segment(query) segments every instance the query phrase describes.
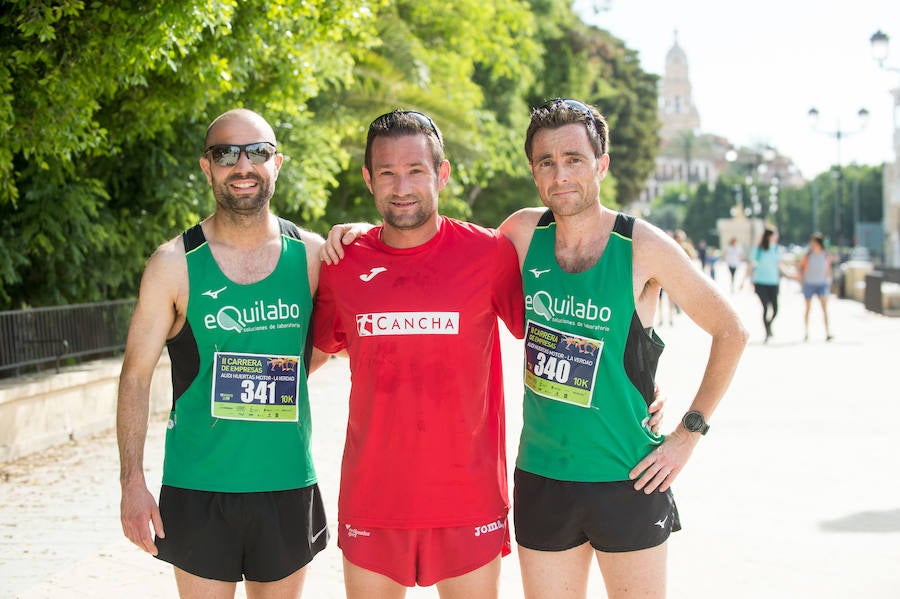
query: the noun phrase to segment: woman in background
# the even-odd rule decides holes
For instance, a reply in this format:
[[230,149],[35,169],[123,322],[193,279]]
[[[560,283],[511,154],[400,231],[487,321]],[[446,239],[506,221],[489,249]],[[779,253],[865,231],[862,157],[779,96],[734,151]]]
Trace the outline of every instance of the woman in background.
[[734,292],[734,287],[736,272],[743,260],[743,252],[736,238],[732,237],[729,242],[729,244],[725,251],[725,260],[731,276],[731,291]]
[[758,245],[753,248],[750,258],[747,278],[753,282],[756,293],[762,303],[763,311],[763,320],[766,333],[766,343],[772,335],[772,324],[778,312],[778,295],[781,272],[781,247],[777,244],[778,234],[774,227],[767,227],[764,231]]
[[813,296],[818,296],[823,314],[827,342],[834,338],[830,333],[827,304],[832,275],[832,257],[825,251],[824,238],[821,233],[816,233],[810,238],[808,251],[801,261],[799,267],[799,277],[802,283],[802,290],[805,301],[804,326],[804,340],[808,340],[809,334],[809,318],[812,300]]

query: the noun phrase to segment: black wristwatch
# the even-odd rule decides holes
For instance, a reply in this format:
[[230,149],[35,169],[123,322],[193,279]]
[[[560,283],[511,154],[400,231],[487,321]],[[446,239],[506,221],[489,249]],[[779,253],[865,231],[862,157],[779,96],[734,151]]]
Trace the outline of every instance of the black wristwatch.
[[701,412],[694,410],[686,413],[682,419],[682,423],[688,432],[699,432],[701,435],[705,435],[709,429],[709,425],[707,424],[703,415]]

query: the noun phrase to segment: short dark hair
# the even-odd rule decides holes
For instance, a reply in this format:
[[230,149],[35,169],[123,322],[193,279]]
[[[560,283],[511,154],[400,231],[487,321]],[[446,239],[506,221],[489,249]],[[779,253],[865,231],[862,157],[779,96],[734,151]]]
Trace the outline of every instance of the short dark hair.
[[379,137],[398,137],[406,135],[425,135],[430,145],[435,171],[439,170],[440,166],[444,159],[444,151],[442,134],[432,119],[427,115],[421,112],[396,109],[388,113],[383,114],[373,120],[368,129],[364,162],[366,168],[370,173],[372,169],[371,148],[374,140]]
[[533,136],[541,129],[556,129],[572,123],[580,123],[585,126],[590,142],[594,150],[594,156],[598,158],[609,151],[609,131],[607,122],[601,113],[594,107],[580,101],[564,98],[557,98],[547,102],[531,111],[531,120],[528,128],[524,147],[527,158],[531,163],[532,155]]

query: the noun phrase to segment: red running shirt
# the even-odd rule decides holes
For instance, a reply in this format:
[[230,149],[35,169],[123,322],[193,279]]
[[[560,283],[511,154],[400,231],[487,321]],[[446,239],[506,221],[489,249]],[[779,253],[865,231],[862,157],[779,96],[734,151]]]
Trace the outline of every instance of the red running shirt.
[[337,265],[322,267],[314,315],[314,345],[329,354],[348,349],[351,373],[349,419],[343,458],[339,499],[339,520],[353,525],[388,528],[432,528],[473,524],[506,514],[508,503],[504,402],[498,315],[517,338],[524,335],[524,299],[515,248],[498,232],[442,216],[438,235],[419,247],[398,249],[380,242],[378,226],[345,249],[345,258]]

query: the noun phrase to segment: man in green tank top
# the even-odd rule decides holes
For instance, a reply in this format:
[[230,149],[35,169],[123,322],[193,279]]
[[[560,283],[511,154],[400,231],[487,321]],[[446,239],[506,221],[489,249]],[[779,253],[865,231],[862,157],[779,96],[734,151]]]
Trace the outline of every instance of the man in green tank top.
[[[522,268],[526,307],[524,422],[515,476],[514,526],[526,595],[535,598],[585,597],[592,555],[597,557],[609,597],[665,596],[666,538],[680,526],[670,487],[686,463],[731,380],[748,337],[735,311],[710,278],[694,267],[682,249],[660,229],[604,207],[599,200],[600,186],[610,165],[607,122],[596,109],[576,100],[557,98],[533,110],[524,147],[544,209],[524,209],[510,216],[500,228],[515,244]],[[667,436],[656,435],[649,424],[655,369],[663,343],[651,329],[661,288],[713,339],[701,383],[682,422]]]
[[[282,161],[271,126],[257,113],[237,108],[217,117],[208,128],[200,164],[216,200],[216,212],[197,225],[159,247],[147,262],[128,336],[119,385],[117,428],[121,466],[121,518],[124,534],[141,549],[173,565],[180,597],[234,597],[237,581],[245,580],[247,597],[300,597],[308,561],[324,548],[329,536],[310,452],[310,414],[306,378],[310,365],[305,345],[319,272],[318,252],[323,239],[271,214],[270,201]],[[158,506],[143,476],[143,450],[147,431],[151,377],[163,347],[167,345],[172,364],[173,404],[168,423],[163,481]]]

